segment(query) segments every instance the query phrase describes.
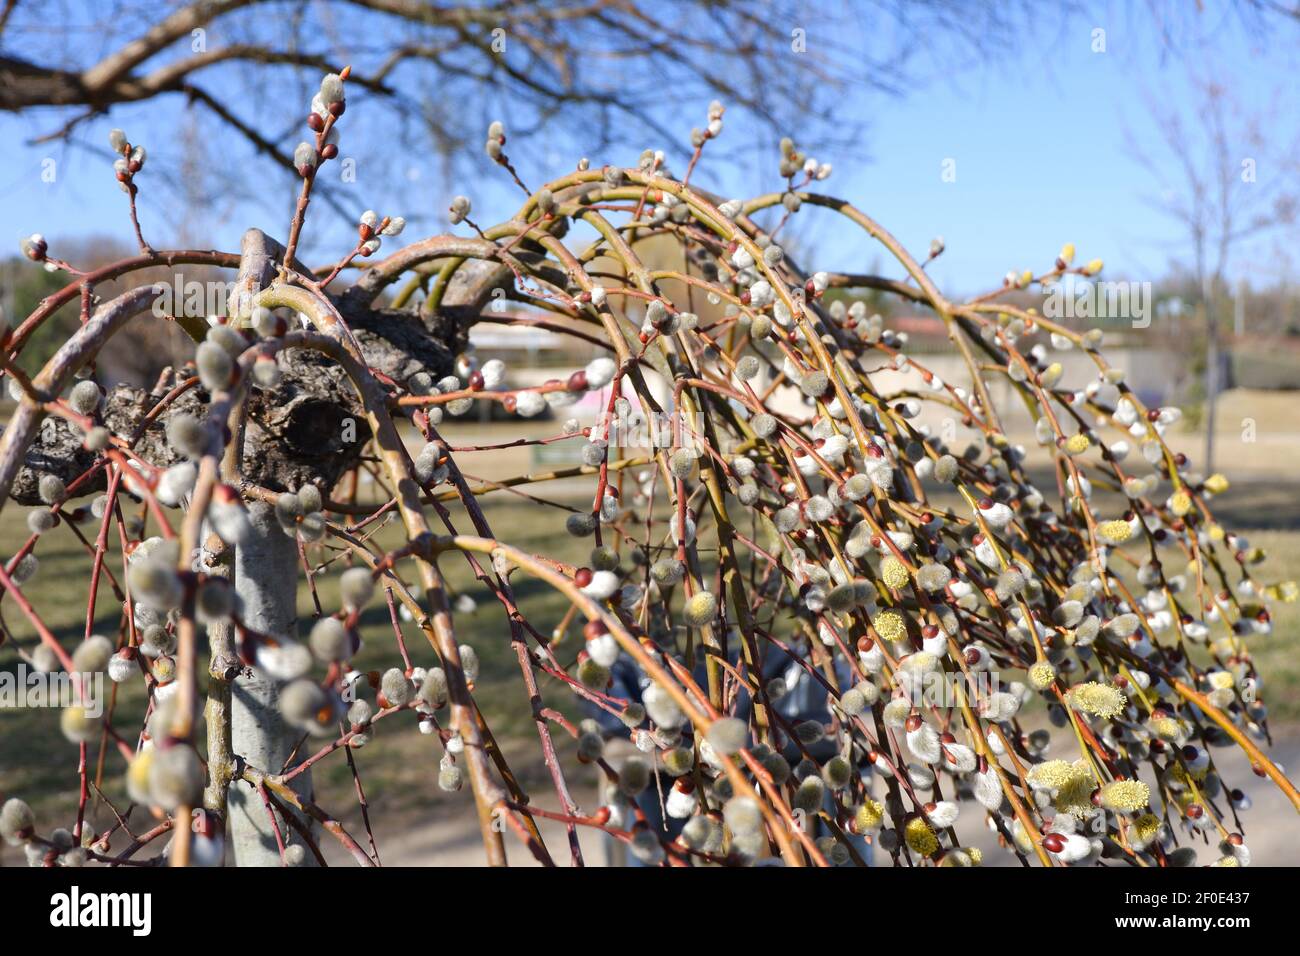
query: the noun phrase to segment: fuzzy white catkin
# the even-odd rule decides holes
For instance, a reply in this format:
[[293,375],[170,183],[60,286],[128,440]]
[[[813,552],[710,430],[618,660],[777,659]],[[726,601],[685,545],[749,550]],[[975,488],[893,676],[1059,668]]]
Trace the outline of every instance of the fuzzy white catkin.
[[617,368],[613,360],[602,357],[593,360],[585,367],[585,372],[588,388],[592,390],[602,388],[612,381]]
[[35,535],[44,534],[53,528],[56,523],[55,515],[48,508],[36,508],[28,512],[26,522],[31,533]]
[[754,432],[759,438],[766,439],[770,437],[776,432],[778,425],[777,420],[771,415],[767,413],[760,413],[751,418],[750,425]]
[[410,702],[414,697],[414,687],[403,671],[395,667],[384,672],[381,679],[380,690],[391,706],[401,706]]
[[650,571],[652,579],[662,587],[671,586],[681,581],[685,573],[685,565],[673,558],[662,558],[652,565]]
[[725,717],[713,722],[706,734],[706,739],[717,753],[729,756],[735,754],[746,746],[748,738],[748,730],[744,721],[733,717]]
[[685,720],[685,715],[669,693],[657,684],[651,683],[643,690],[642,701],[648,716],[657,725],[665,728],[674,729],[681,726]]
[[178,413],[169,418],[167,426],[167,439],[170,446],[179,453],[191,459],[199,459],[206,451],[209,440],[209,434],[205,426],[195,417],[187,413]]
[[670,469],[676,478],[686,480],[692,476],[696,462],[696,455],[688,449],[679,449],[672,454],[669,460]]
[[61,478],[52,474],[46,474],[41,477],[38,483],[38,493],[41,499],[45,504],[54,505],[61,503],[67,496],[66,486]]
[[72,390],[69,396],[69,403],[74,410],[83,415],[92,415],[97,409],[101,400],[101,393],[97,384],[89,379],[78,383]]
[[93,673],[105,670],[114,651],[113,643],[105,637],[98,635],[92,635],[78,646],[72,656],[73,670],[79,673]]
[[107,672],[110,679],[115,683],[123,683],[139,673],[138,667],[134,661],[114,654],[108,662]]
[[596,571],[593,575],[591,581],[581,589],[588,596],[598,601],[603,601],[608,599],[618,590],[620,583],[617,575],[610,571]]
[[374,594],[375,586],[372,573],[368,568],[357,567],[348,569],[340,576],[340,596],[344,606],[354,610],[362,608],[370,601]]
[[345,659],[351,654],[351,641],[342,623],[335,618],[327,617],[319,620],[312,627],[308,641],[311,651],[318,661],[326,664]]
[[547,404],[543,395],[534,391],[523,391],[516,394],[516,413],[522,417],[527,418],[534,417],[546,409]]

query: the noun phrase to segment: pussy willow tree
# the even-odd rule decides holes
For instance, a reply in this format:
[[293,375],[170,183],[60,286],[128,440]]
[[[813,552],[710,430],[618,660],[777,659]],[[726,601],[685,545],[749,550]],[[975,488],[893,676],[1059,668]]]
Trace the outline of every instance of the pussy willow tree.
[[[650,150],[637,168],[577,166],[534,190],[511,161],[503,127],[490,128],[485,153],[528,197],[509,221],[480,229],[463,196],[450,209],[463,234],[431,236],[377,257],[402,231],[402,219],[366,212],[345,260],[313,271],[296,256],[317,171],[335,157],[348,71],[324,77],[295,156],[302,190],[283,245],[253,229],[238,252],[153,250],[134,212],[144,150],[112,133],[140,255],[85,274],[34,235],[23,246],[31,258],[72,277],[3,340],[14,410],[0,440],[0,499],[29,507],[30,538],[0,568],[17,653],[37,668],[142,685],[150,705],[132,725],[75,703],[61,713],[68,773],[80,777],[76,820],[39,821],[20,795],[4,794],[3,834],[35,863],[154,862],[309,865],[322,859],[319,840],[338,840],[362,866],[377,860],[310,788],[315,765],[351,759],[381,723],[419,722],[444,791],[468,789],[489,863],[504,865],[511,842],[550,865],[538,819],[560,820],[575,864],[580,827],[603,831],[646,863],[862,864],[869,844],[878,863],[976,865],[982,854],[956,837],[958,811],[982,816],[1026,865],[1248,863],[1238,816],[1246,797],[1219,773],[1212,746],[1237,746],[1300,807],[1296,790],[1256,745],[1268,731],[1244,637],[1269,632],[1268,600],[1294,597],[1294,586],[1257,580],[1254,552],[1216,521],[1212,503],[1226,480],[1201,474],[1165,443],[1176,409],[1146,407],[1101,352],[1102,334],[1069,328],[1010,302],[1009,292],[1101,270],[1073,264],[1069,246],[1040,274],[1009,275],[1000,289],[962,303],[944,296],[918,260],[863,211],[812,188],[830,172],[783,142],[778,192],[725,202],[688,184],[723,115],[714,103],[681,179]],[[505,482],[515,486],[562,476],[590,481],[590,506],[555,512],[556,531],[593,539],[586,567],[520,548],[498,534],[439,428],[485,401],[527,418],[594,391],[609,414],[585,429],[570,419],[556,438],[580,445],[583,466]],[[99,349],[156,300],[150,285],[99,302],[96,286],[158,264],[218,267],[236,275],[227,315],[205,321],[175,316],[198,343],[194,363],[169,373],[152,391],[99,385],[87,374]],[[548,810],[522,790],[476,700],[477,646],[509,642],[554,796]],[[467,329],[488,316],[578,338],[606,354],[538,388],[509,388],[499,362],[466,359]],[[65,647],[25,595],[47,532],[66,522],[85,546],[88,602],[84,641]],[[803,271],[773,237],[791,215],[838,215],[861,229],[861,259],[883,246],[907,278]],[[907,352],[905,336],[827,291],[858,289],[934,312],[960,358],[966,378],[947,382]],[[521,611],[514,588],[526,576],[561,594],[586,643],[578,653]],[[390,668],[370,681],[352,669],[362,608],[386,599],[394,626]],[[444,570],[463,561],[504,613],[502,629],[463,625],[448,599]],[[994,385],[1029,409],[1051,478],[1036,488],[992,398]],[[83,325],[34,376],[17,362],[34,329],[68,303],[80,303]],[[89,774],[121,763],[130,800],[102,833],[88,826]],[[651,826],[633,797],[664,779],[679,832]],[[668,438],[641,449],[622,448],[611,430],[632,417],[664,422]],[[781,703],[792,679],[812,688],[826,719],[792,721]],[[323,608],[299,631],[294,603],[302,568],[324,566],[311,581]],[[979,440],[952,448],[923,419],[932,409],[963,423]],[[1042,698],[1067,743],[1028,729],[1021,708]],[[93,634],[106,583],[123,612],[112,637]],[[640,677],[639,701],[610,693],[611,668],[633,665]],[[678,250],[681,267],[651,267],[637,252],[650,239]],[[553,703],[563,696],[616,720],[573,724]],[[577,762],[605,782],[584,806],[571,784]],[[1076,349],[1096,372],[1069,383],[1057,356]],[[401,547],[381,550],[369,532],[390,520],[405,530]],[[884,389],[880,370],[911,371],[922,386]],[[632,739],[634,755],[618,762],[604,751],[611,735]],[[357,499],[360,471],[374,475],[378,504]],[[493,314],[495,289],[533,308]],[[792,666],[778,678],[765,665],[778,654]]]

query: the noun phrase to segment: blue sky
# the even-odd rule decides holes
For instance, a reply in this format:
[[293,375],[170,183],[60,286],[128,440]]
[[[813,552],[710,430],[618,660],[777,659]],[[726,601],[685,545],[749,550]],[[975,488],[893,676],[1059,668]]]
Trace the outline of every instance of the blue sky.
[[[897,96],[858,91],[844,97],[845,120],[867,124],[859,147],[816,153],[836,171],[821,187],[862,207],[920,255],[936,235],[944,236],[948,250],[931,271],[950,293],[975,293],[997,284],[1008,269],[1047,268],[1063,241],[1074,241],[1082,259],[1102,257],[1112,278],[1156,279],[1188,251],[1182,230],[1148,205],[1162,190],[1153,173],[1134,160],[1130,145],[1160,155],[1145,100],[1192,112],[1188,65],[1226,85],[1245,111],[1265,112],[1275,94],[1294,78],[1300,27],[1280,23],[1269,36],[1250,35],[1211,3],[1212,12],[1193,18],[1172,49],[1157,40],[1146,17],[1127,12],[1054,21],[1008,56],[940,77],[922,61],[923,80]],[[55,113],[0,117],[0,192],[4,240],[15,250],[18,238],[36,230],[53,239],[94,232],[130,238],[123,197],[111,180],[105,134],[114,124],[145,132],[142,141],[173,140],[185,130],[184,107],[175,99],[121,109],[108,119],[86,125],[75,145],[27,145],[29,138],[58,126]],[[401,189],[371,194],[373,179],[360,175],[348,202],[393,213],[444,208],[454,191],[470,192],[480,223],[508,216],[519,200],[488,162],[472,188],[448,189],[429,163],[394,158],[382,177]],[[233,249],[247,224],[283,234],[295,189],[260,166],[252,174],[269,177],[276,198],[269,203],[219,202],[207,216],[188,217],[191,243]],[[806,261],[818,267],[896,272],[875,246],[821,213],[808,213],[795,231]],[[778,188],[774,154],[762,161],[706,160],[695,181],[728,195]],[[175,237],[180,224],[171,196],[149,184],[159,159],[143,173],[142,220],[155,246]],[[1262,283],[1274,281],[1293,265],[1275,253],[1290,236],[1283,232],[1244,248],[1230,270]],[[307,233],[309,251],[331,257],[353,241],[337,220],[321,219]],[[535,150],[520,170],[530,183],[541,180],[549,150],[556,174],[570,168],[576,156],[554,145]],[[1281,111],[1270,133],[1279,142],[1296,142],[1300,110]],[[733,147],[750,133],[741,122],[730,122],[716,147]],[[691,125],[702,124],[707,101],[699,103],[699,116],[664,118],[685,137]],[[216,162],[243,163],[244,153],[215,143],[210,152]],[[635,162],[635,152],[622,151],[592,161]],[[1096,27],[1105,28],[1105,53],[1094,52]],[[955,161],[956,181],[943,181],[944,161]],[[1284,174],[1261,163],[1259,181]],[[50,159],[58,163],[53,183],[42,178]],[[809,30],[809,45],[819,42],[815,26]],[[1159,167],[1174,176],[1173,159]]]
[[[933,234],[943,234],[949,251],[931,268],[943,282],[970,292],[996,283],[1009,268],[1046,267],[1063,241],[1074,241],[1081,259],[1104,258],[1108,273],[1146,280],[1160,277],[1171,258],[1186,257],[1185,232],[1150,206],[1163,188],[1133,154],[1130,139],[1149,154],[1161,155],[1160,138],[1151,127],[1147,98],[1193,110],[1185,57],[1173,55],[1163,61],[1151,35],[1130,33],[1122,20],[1107,25],[1107,52],[1092,53],[1089,24],[1081,20],[1049,45],[1027,48],[1019,61],[933,85],[879,111],[873,133],[873,163],[855,171],[851,162],[834,187],[862,204],[912,250],[923,250]],[[1190,53],[1246,103],[1265,103],[1283,78],[1293,77],[1294,60],[1279,37],[1262,51],[1235,33],[1210,49]],[[1294,142],[1299,116],[1292,110],[1278,139]],[[956,159],[956,182],[942,183],[940,165],[946,157]],[[1160,165],[1179,184],[1171,159]],[[1260,179],[1277,171],[1260,168]]]

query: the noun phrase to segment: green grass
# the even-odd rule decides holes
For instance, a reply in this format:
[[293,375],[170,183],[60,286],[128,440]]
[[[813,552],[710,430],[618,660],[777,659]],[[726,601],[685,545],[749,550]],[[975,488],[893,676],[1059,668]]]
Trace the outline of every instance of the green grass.
[[[515,774],[527,783],[542,783],[546,776],[537,756],[539,752],[531,713],[504,608],[476,579],[466,559],[452,554],[441,561],[451,600],[463,594],[473,598],[477,606],[473,613],[455,613],[457,641],[474,646],[482,665],[474,696]],[[381,724],[373,742],[357,753],[358,765],[368,790],[379,795],[375,802],[400,811],[427,804],[430,795],[439,793],[434,785],[441,749],[430,739],[419,734],[412,719]],[[504,503],[488,508],[488,519],[495,532],[520,548],[577,564],[586,564],[591,542],[574,539],[563,532],[563,514],[528,503]],[[375,600],[362,618],[363,650],[354,663],[360,670],[381,670],[399,663],[390,615],[383,600]],[[511,580],[520,610],[540,633],[548,634],[562,622],[568,603],[554,590],[527,575],[517,575]],[[403,630],[411,662],[417,666],[435,667],[438,658],[415,624],[404,621]],[[344,760],[328,760],[318,777],[326,788],[351,801],[352,777]],[[571,694],[547,676],[537,673],[545,702],[574,718],[582,715]],[[580,642],[578,629],[571,628],[557,652],[566,663],[576,655]],[[377,537],[382,547],[396,547],[403,538],[396,521]],[[300,620],[308,620],[315,609],[304,581],[299,594]],[[327,608],[338,605],[336,587],[329,577],[321,585],[323,603]],[[453,521],[459,531],[470,534],[473,525],[459,509],[453,509]]]
[[[456,615],[457,640],[475,646],[482,664],[474,695],[515,774],[527,785],[546,785],[527,700],[503,607],[478,583],[465,559],[450,555],[442,564],[452,597],[467,593],[478,602],[474,613]],[[56,708],[0,709],[0,798],[21,793],[48,818],[67,820],[77,801],[76,749],[61,736]],[[440,749],[432,738],[419,734],[413,719],[397,718],[380,723],[373,742],[356,753],[359,770],[375,813],[411,810],[435,800],[460,798],[443,796],[435,784]],[[22,590],[65,648],[74,648],[83,635],[90,563],[89,555],[68,529],[59,526],[39,543],[40,571]],[[583,565],[592,543],[571,538],[563,532],[563,514],[536,505],[504,502],[489,508],[489,520],[497,531],[522,548]],[[360,623],[364,646],[355,663],[359,670],[382,670],[400,663],[389,613],[381,595],[365,612]],[[513,581],[519,606],[536,628],[547,634],[562,621],[567,603],[548,587],[521,574]],[[351,772],[341,754],[320,763],[313,779],[323,804],[343,810],[355,804]],[[36,644],[36,631],[11,598],[0,605],[8,639],[0,651],[0,670],[14,671],[20,662],[14,642],[29,650]],[[132,741],[144,717],[144,689],[134,682],[116,689],[113,724]],[[22,507],[10,506],[0,522],[0,554],[12,554],[27,538]],[[120,604],[106,578],[101,583],[95,623],[96,632],[116,637]],[[104,792],[119,806],[126,805],[122,780],[126,762],[112,749],[105,756],[102,778]],[[417,666],[436,666],[437,657],[415,624],[403,621],[404,638],[412,661]],[[539,673],[545,703],[578,718],[582,714],[569,692]],[[336,563],[316,580],[325,609],[338,607],[337,573],[344,565]],[[312,596],[303,577],[299,594],[300,632],[304,634],[315,612]],[[375,537],[382,547],[394,547],[402,538],[395,522]],[[566,662],[578,651],[578,631],[573,629],[558,652]],[[121,553],[113,545],[107,563],[120,577]],[[458,512],[453,518],[460,530],[471,528],[468,518]],[[557,739],[557,745],[567,750],[567,740]]]
[[[1263,680],[1262,695],[1269,708],[1271,720],[1275,722],[1294,722],[1300,719],[1300,603],[1287,604],[1276,602],[1272,605],[1273,634],[1248,639],[1247,644]],[[1268,557],[1257,576],[1267,584],[1288,580],[1300,580],[1300,532],[1268,530],[1247,533],[1251,544],[1265,549]]]
[[[475,579],[464,558],[450,555],[441,563],[453,596],[469,593],[479,605],[472,614],[456,614],[457,639],[475,646],[483,666],[474,694],[515,773],[531,792],[549,790],[504,610]],[[56,709],[0,710],[0,798],[19,793],[32,802],[44,820],[70,821],[77,802],[76,750],[60,736]],[[435,785],[440,748],[405,718],[382,722],[372,743],[355,754],[375,817],[426,818],[447,802],[468,800],[468,794],[444,795]],[[1285,487],[1240,484],[1221,500],[1224,522],[1269,552],[1269,561],[1256,572],[1266,584],[1300,577],[1300,507]],[[61,526],[41,540],[41,569],[24,591],[65,647],[73,648],[83,632],[90,557],[69,531]],[[1274,633],[1248,641],[1264,679],[1264,695],[1275,723],[1300,720],[1300,605],[1275,606]],[[526,550],[578,564],[586,563],[591,543],[564,534],[563,514],[504,493],[484,498],[488,519],[498,535]],[[364,647],[355,664],[362,670],[382,670],[399,662],[386,604],[377,599],[361,619]],[[352,777],[345,760],[339,754],[320,763],[314,777],[320,803],[337,813],[349,828],[358,823]],[[512,579],[522,612],[545,635],[563,619],[567,604],[555,591],[520,573]],[[36,633],[11,598],[0,605],[8,641],[0,650],[0,670],[13,670],[19,661],[11,642],[31,648]],[[144,691],[133,683],[117,697],[115,723],[131,740],[143,716]],[[10,505],[0,522],[0,554],[12,554],[27,537],[22,508]],[[101,584],[95,630],[115,636],[120,608],[106,580]],[[121,780],[125,762],[112,750],[104,760],[103,789],[120,806],[126,804]],[[539,674],[545,703],[576,717],[582,713],[569,690]],[[437,657],[414,625],[404,622],[404,633],[413,664],[432,667]],[[337,607],[337,563],[317,580],[325,608]],[[314,607],[304,579],[299,594],[300,619],[309,626]],[[394,521],[375,537],[382,547],[397,546],[402,534]],[[573,629],[560,651],[561,660],[570,660],[579,647],[578,632]],[[468,518],[456,507],[453,519],[461,532],[472,528]],[[108,564],[120,573],[121,559],[114,545]],[[571,756],[561,756],[567,773],[578,766]],[[562,732],[556,740],[564,751],[571,749]]]

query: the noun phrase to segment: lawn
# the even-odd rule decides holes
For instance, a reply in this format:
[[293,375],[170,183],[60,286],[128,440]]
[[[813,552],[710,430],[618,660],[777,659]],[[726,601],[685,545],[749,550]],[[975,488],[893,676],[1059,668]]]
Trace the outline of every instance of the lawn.
[[[456,612],[457,638],[475,647],[483,665],[475,696],[514,770],[529,791],[549,790],[504,612],[475,581],[465,560],[453,557],[442,561],[453,599],[463,594],[476,600],[477,610]],[[76,754],[58,730],[58,711],[49,709],[0,710],[0,797],[18,793],[30,799],[45,819],[69,820],[77,800]],[[467,794],[445,795],[435,785],[440,747],[418,733],[412,720],[384,721],[372,742],[357,753],[357,765],[374,813],[395,818],[436,815],[444,802],[468,799]],[[1234,473],[1235,487],[1217,502],[1221,521],[1270,553],[1259,577],[1267,583],[1300,577],[1300,508],[1291,483],[1270,475],[1254,481]],[[84,630],[89,561],[86,550],[67,528],[59,527],[40,543],[41,568],[24,590],[65,647],[73,647]],[[497,533],[526,550],[585,565],[591,542],[574,539],[563,533],[563,514],[509,492],[496,492],[482,499],[489,521]],[[1300,605],[1276,605],[1273,634],[1248,642],[1264,678],[1264,694],[1275,726],[1300,720]],[[388,668],[398,661],[390,617],[383,601],[375,601],[362,618],[363,650],[356,663],[361,670]],[[512,579],[522,611],[540,632],[548,633],[562,621],[567,605],[555,592],[525,575]],[[315,781],[321,804],[337,810],[350,828],[356,815],[352,776],[344,759],[330,758],[317,767]],[[502,477],[525,470],[549,471],[561,464],[485,454],[462,467],[482,477]],[[0,554],[13,554],[27,536],[22,507],[10,504],[0,521]],[[95,773],[110,799],[124,807],[123,760],[112,750]],[[114,702],[118,727],[137,727],[144,711],[143,690],[133,683]],[[0,603],[0,618],[10,638],[30,647],[36,634],[12,599]],[[114,636],[119,609],[107,580],[101,584],[96,619],[97,631]],[[576,717],[582,714],[570,692],[541,675],[545,703]],[[403,627],[413,664],[431,666],[437,659],[411,622]],[[475,425],[448,439],[487,444],[500,440],[499,427]],[[337,606],[336,563],[318,579],[326,608]],[[567,481],[533,489],[560,498],[589,486],[589,479],[580,485]],[[310,621],[315,607],[304,580],[299,595],[300,619]],[[572,629],[559,651],[562,660],[571,660],[579,646],[578,632]],[[391,523],[376,535],[383,547],[400,542],[400,528]],[[13,670],[19,661],[11,646],[0,647],[0,669]],[[452,507],[460,531],[472,528],[459,506]],[[114,544],[108,565],[120,573],[121,559]],[[567,771],[578,766],[571,756],[561,757]],[[560,733],[557,743],[566,751],[569,743]],[[553,434],[555,423],[535,427]],[[314,562],[329,557],[317,550]]]
[[[530,761],[538,749],[504,611],[476,582],[465,560],[450,557],[443,564],[453,599],[463,594],[476,599],[476,611],[456,613],[458,639],[475,647],[482,663],[475,694],[490,726],[525,786],[544,781],[543,767]],[[20,793],[46,814],[65,814],[75,811],[77,795],[76,750],[60,736],[57,709],[22,708],[0,711],[0,797]],[[359,770],[376,813],[427,805],[430,794],[440,794],[435,785],[440,747],[417,731],[414,720],[391,720],[380,723],[373,742],[356,753]],[[40,543],[40,570],[23,591],[65,647],[74,647],[84,631],[89,557],[71,532],[61,526]],[[584,564],[590,546],[564,535],[562,514],[525,503],[502,503],[489,509],[489,519],[521,547]],[[362,618],[363,650],[355,662],[360,670],[385,669],[399,662],[389,611],[382,600],[375,600]],[[553,591],[524,576],[514,581],[521,609],[540,631],[547,634],[562,621],[566,605]],[[314,780],[326,806],[355,805],[352,778],[345,760],[333,759],[320,763]],[[139,727],[145,703],[143,688],[133,682],[113,699],[115,727]],[[125,806],[123,779],[125,763],[114,749],[104,759],[101,779],[104,791],[118,806]],[[11,555],[27,537],[21,507],[11,506],[0,523],[0,552]],[[100,588],[95,631],[115,636],[120,608],[106,580]],[[30,649],[36,633],[12,600],[3,603],[3,622],[11,637]],[[407,647],[415,666],[434,666],[438,660],[413,623],[403,622]],[[546,703],[579,718],[572,695],[541,674]],[[338,603],[335,565],[317,579],[323,603],[330,608]],[[299,594],[300,620],[309,622],[315,610],[304,579]],[[572,630],[558,652],[567,663],[577,652],[579,631]],[[14,671],[20,660],[11,646],[0,647],[0,669]],[[377,536],[385,545],[396,545],[401,534],[389,526]],[[120,571],[120,553],[113,546],[108,565]],[[457,514],[458,527],[470,528],[468,520]]]

